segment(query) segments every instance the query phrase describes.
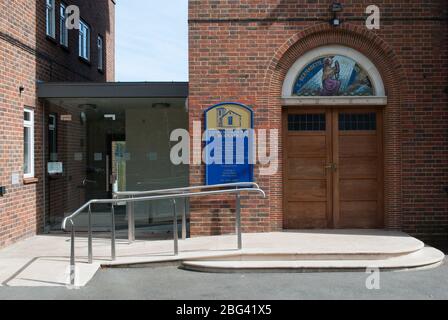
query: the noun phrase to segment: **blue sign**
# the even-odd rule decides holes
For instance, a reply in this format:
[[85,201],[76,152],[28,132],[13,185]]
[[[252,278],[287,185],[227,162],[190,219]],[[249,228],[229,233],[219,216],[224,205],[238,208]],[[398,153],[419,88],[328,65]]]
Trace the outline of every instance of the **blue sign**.
[[221,103],[210,108],[205,111],[205,121],[206,139],[205,143],[206,165],[206,184],[210,185],[253,181],[253,164],[251,151],[253,146],[253,111],[248,107],[242,104],[236,103]]

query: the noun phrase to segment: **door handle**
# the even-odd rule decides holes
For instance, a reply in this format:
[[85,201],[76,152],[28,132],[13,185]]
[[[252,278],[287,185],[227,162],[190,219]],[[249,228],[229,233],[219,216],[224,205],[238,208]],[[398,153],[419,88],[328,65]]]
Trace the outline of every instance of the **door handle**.
[[324,167],[327,169],[330,169],[334,171],[338,170],[337,169],[337,164],[333,163],[330,164]]

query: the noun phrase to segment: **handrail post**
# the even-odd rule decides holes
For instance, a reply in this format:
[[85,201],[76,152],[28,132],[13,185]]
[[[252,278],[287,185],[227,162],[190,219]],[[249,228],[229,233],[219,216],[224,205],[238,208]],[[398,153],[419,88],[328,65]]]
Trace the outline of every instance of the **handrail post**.
[[93,263],[93,248],[92,229],[92,214],[91,205],[89,205],[88,210],[88,263],[91,264]]
[[242,240],[241,221],[241,198],[240,193],[237,193],[236,196],[236,231],[238,242],[238,250],[241,250],[242,248]]
[[187,221],[187,198],[184,198],[184,208],[182,216],[182,240],[186,240],[187,234],[187,225],[186,227]]
[[[127,202],[127,207],[126,205],[128,220],[128,239],[129,243],[131,243],[135,241],[135,224],[134,207],[134,203],[132,202]],[[131,199],[135,197],[131,196]]]
[[173,228],[174,246],[174,253],[177,257],[178,253],[178,231],[177,216],[176,203],[176,199],[173,199]]
[[111,257],[113,261],[116,260],[116,256],[115,237],[115,213],[114,204],[112,204],[111,209]]
[[73,287],[75,284],[75,239],[75,227],[73,221],[71,221],[71,244],[70,263],[70,283]]

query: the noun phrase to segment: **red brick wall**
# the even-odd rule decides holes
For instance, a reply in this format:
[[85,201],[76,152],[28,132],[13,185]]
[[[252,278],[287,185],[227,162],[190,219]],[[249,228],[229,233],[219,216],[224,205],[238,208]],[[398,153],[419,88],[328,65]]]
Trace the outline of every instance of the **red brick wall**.
[[[63,49],[58,43],[59,35],[59,11],[56,9],[56,42],[47,39],[45,32],[45,0],[0,0],[0,185],[7,188],[6,196],[0,197],[0,248],[18,240],[41,232],[43,228],[44,207],[43,192],[44,182],[42,154],[43,104],[36,98],[36,81],[114,81],[114,15],[115,5],[113,0],[77,0],[65,1],[66,5],[75,4],[80,7],[82,18],[92,27],[91,52],[91,64],[82,63],[78,57],[78,40],[77,29],[69,32],[70,41],[68,50]],[[36,179],[25,181],[23,177],[23,111],[24,105],[35,109],[35,167]],[[96,40],[98,33],[104,36],[106,46],[105,73],[99,73],[97,69]],[[11,176],[14,172],[20,175],[20,184],[11,185]],[[22,94],[18,93],[21,85],[25,88]],[[56,0],[57,8],[61,1]]]
[[[406,231],[422,238],[434,241],[448,238],[448,197],[445,189],[448,185],[448,120],[447,99],[448,89],[447,8],[446,1],[374,1],[381,10],[381,30],[369,31],[365,26],[365,9],[372,1],[340,1],[344,6],[342,27],[331,27],[328,22],[331,18],[328,1],[259,0],[221,1],[190,0],[189,14],[190,54],[190,122],[203,119],[203,110],[214,104],[225,101],[236,101],[252,106],[255,111],[255,128],[275,128],[281,130],[281,87],[287,71],[302,54],[316,47],[333,44],[339,44],[354,48],[370,58],[379,69],[386,87],[389,102],[385,109],[385,210],[387,227]],[[268,199],[262,200],[251,198],[243,201],[243,231],[281,230],[282,226],[282,167],[279,173],[269,177],[262,177],[255,171],[256,180],[268,194]],[[233,198],[217,202],[192,202],[191,231],[193,235],[214,234],[233,231]],[[191,184],[204,184],[204,166],[192,166],[190,172]]]

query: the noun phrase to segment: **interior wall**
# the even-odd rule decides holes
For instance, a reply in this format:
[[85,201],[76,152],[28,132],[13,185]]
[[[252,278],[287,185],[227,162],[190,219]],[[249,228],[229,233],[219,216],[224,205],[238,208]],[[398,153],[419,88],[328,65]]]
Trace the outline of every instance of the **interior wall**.
[[[189,176],[188,165],[173,165],[170,160],[170,150],[175,143],[170,143],[170,136],[172,131],[179,128],[187,129],[188,113],[183,106],[173,105],[169,108],[165,107],[131,108],[126,110],[126,124],[127,158],[126,171],[127,191],[153,190],[188,186]],[[152,203],[136,203],[135,208],[136,220],[150,220],[150,222],[169,221],[172,217],[172,204],[168,201],[159,201]],[[180,201],[178,205],[178,214],[184,210],[184,202]]]

